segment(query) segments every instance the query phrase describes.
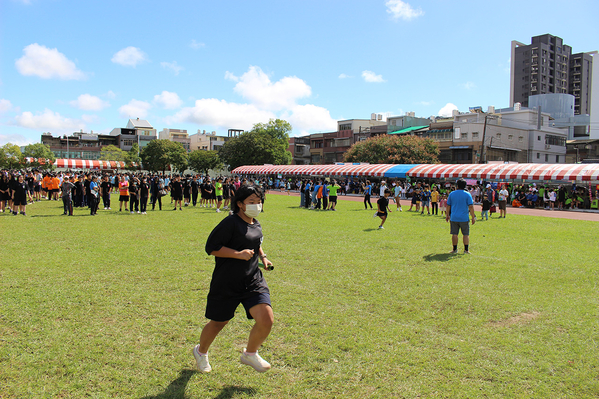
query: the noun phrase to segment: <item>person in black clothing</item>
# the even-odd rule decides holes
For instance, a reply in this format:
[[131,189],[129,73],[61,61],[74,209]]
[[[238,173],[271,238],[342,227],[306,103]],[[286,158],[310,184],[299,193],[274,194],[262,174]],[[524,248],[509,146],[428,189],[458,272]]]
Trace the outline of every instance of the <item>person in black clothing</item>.
[[0,212],[4,212],[8,202],[11,198],[8,175],[3,173],[1,178],[0,181]]
[[73,199],[73,206],[76,207],[83,207],[83,193],[84,189],[83,180],[83,176],[79,176],[77,180],[75,181],[75,185],[74,189],[75,195]]
[[189,177],[182,180],[183,191],[184,205],[188,207],[191,202],[191,186]]
[[260,261],[266,266],[272,266],[261,246],[263,238],[261,224],[255,219],[261,212],[262,190],[253,186],[244,186],[238,190],[232,204],[233,214],[223,219],[213,230],[207,240],[205,249],[208,254],[215,257],[215,266],[206,303],[206,316],[210,321],[204,326],[200,338],[200,343],[194,347],[193,352],[198,369],[202,372],[210,372],[211,368],[208,359],[208,350],[215,338],[234,316],[238,304],[243,304],[248,319],[254,319],[255,323],[250,333],[247,346],[243,351],[240,359],[241,363],[249,365],[259,372],[266,372],[272,366],[258,355],[258,350],[270,333],[274,319],[270,298],[270,292],[259,266]]
[[194,207],[197,205],[197,201],[199,190],[199,184],[197,180],[197,176],[193,176],[193,178],[190,183],[191,193],[191,197],[192,203]]
[[140,213],[139,207],[138,186],[139,181],[137,177],[130,176],[129,186],[129,190],[130,198],[129,209],[132,214],[136,212]]
[[33,196],[34,190],[35,178],[32,172],[30,171],[25,179],[26,184],[27,182],[28,190],[28,196],[31,204],[33,204]]
[[182,184],[178,175],[176,175],[173,179],[170,184],[171,186],[171,196],[173,200],[175,205],[173,210],[177,210],[177,202],[179,205],[179,210],[182,210],[182,206],[183,188]]
[[149,185],[145,176],[143,176],[141,182],[139,186],[140,200],[140,210],[141,214],[146,214],[147,203],[149,195],[150,185]]
[[111,193],[112,185],[109,179],[108,175],[105,175],[101,184],[101,190],[102,198],[105,210],[110,210],[110,198]]
[[155,208],[156,202],[158,202],[159,206],[159,210],[162,210],[162,206],[161,197],[160,191],[164,189],[164,182],[160,176],[156,175],[153,180],[151,188],[152,192],[152,210],[156,209]]
[[83,205],[81,206],[86,206],[91,207],[90,204],[90,195],[91,197],[90,188],[90,184],[92,180],[92,178],[91,174],[87,174],[85,179],[83,182],[84,191],[83,192]]
[[28,186],[24,179],[23,175],[19,174],[18,178],[13,185],[12,198],[12,206],[13,214],[16,215],[18,214],[17,209],[19,209],[21,214],[26,217],[26,210],[28,190]]
[[381,196],[377,201],[377,212],[375,216],[381,217],[381,225],[377,228],[382,229],[388,215],[387,211],[388,212],[392,212],[388,205],[390,204],[388,198],[391,193],[389,189],[385,189],[384,196]]
[[74,186],[74,177],[65,176],[63,182],[61,186],[64,215],[74,216],[73,215],[72,194],[72,190]]

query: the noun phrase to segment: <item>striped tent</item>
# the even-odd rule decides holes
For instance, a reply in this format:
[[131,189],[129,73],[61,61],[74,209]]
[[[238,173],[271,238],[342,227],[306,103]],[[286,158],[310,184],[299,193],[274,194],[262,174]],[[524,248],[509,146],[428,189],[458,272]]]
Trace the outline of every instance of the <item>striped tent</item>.
[[464,178],[482,180],[521,180],[544,181],[599,181],[599,164],[538,164],[534,163],[520,164],[505,164],[501,163],[483,164],[427,164],[407,165],[385,164],[361,164],[340,163],[328,165],[262,165],[242,166],[235,169],[231,173],[245,175],[272,175],[337,176],[354,176],[396,178],[403,178],[407,176],[417,178],[446,179]]
[[[54,166],[58,168],[71,169],[97,169],[101,170],[114,169],[122,169],[126,168],[125,162],[115,161],[89,160],[75,159],[56,159]],[[31,163],[37,160],[33,158],[28,157],[24,159],[27,163]],[[39,164],[44,164],[43,159]]]

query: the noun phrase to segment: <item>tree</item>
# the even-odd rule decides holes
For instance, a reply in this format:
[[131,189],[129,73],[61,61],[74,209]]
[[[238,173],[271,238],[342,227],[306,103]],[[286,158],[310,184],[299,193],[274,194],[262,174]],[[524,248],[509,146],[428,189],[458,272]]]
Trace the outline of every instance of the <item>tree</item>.
[[30,157],[35,159],[28,165],[36,168],[46,170],[52,170],[54,167],[54,163],[56,158],[53,152],[51,151],[49,146],[41,143],[37,143],[33,144],[30,144],[25,147],[23,153],[23,157]]
[[140,169],[142,161],[140,154],[139,145],[136,143],[134,143],[129,151],[125,155],[124,161],[128,170],[136,170]]
[[0,166],[7,169],[18,169],[23,161],[23,156],[20,150],[20,147],[16,145],[11,143],[7,143],[1,149],[2,154],[0,154],[0,160],[2,163]]
[[374,137],[364,141],[355,143],[345,154],[345,160],[349,162],[367,162],[373,164],[381,163],[386,164],[428,164],[439,163],[438,157],[439,151],[438,145],[431,138],[424,138],[413,136],[381,135],[383,136]]
[[113,145],[109,145],[101,148],[100,160],[113,161],[121,161],[121,162],[125,161],[126,152],[119,148]]
[[238,137],[232,139],[226,142],[219,151],[219,157],[232,169],[244,165],[252,165],[268,163],[282,165],[290,164],[292,159],[292,154],[288,151],[289,145],[289,133],[293,128],[288,122],[279,119],[271,120],[267,124],[257,123],[251,131],[243,133]]
[[141,157],[145,168],[151,171],[165,171],[172,165],[174,169],[182,172],[187,168],[188,162],[188,156],[187,152],[181,143],[171,141],[164,139],[156,139],[158,140],[153,140],[142,150]]
[[223,167],[223,165],[218,155],[218,151],[200,150],[194,150],[189,155],[189,168],[199,173],[205,173],[207,176],[209,169],[219,169]]

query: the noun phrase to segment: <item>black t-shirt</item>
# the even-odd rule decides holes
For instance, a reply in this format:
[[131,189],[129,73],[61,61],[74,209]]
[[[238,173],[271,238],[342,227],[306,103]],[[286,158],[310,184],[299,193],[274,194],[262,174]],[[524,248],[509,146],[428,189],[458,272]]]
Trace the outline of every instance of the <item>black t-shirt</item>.
[[214,297],[245,297],[260,293],[269,293],[268,287],[259,268],[259,250],[263,237],[260,223],[254,219],[254,224],[248,224],[239,215],[235,214],[224,218],[212,231],[206,243],[205,250],[209,254],[220,249],[224,246],[239,251],[246,249],[254,249],[254,255],[250,260],[246,261],[238,259],[215,257],[215,267],[212,277],[209,296]]
[[110,195],[111,187],[112,189],[112,184],[108,181],[104,181],[101,183],[102,195]]
[[149,184],[146,182],[142,182],[139,187],[140,189],[140,197],[147,198],[149,193]]
[[34,184],[35,180],[33,176],[29,176],[25,178],[25,182],[26,181],[28,186],[30,190],[33,190],[34,186]]
[[197,193],[198,191],[199,184],[198,184],[197,180],[192,180],[190,184],[192,191],[192,193]]
[[383,196],[376,200],[380,210],[380,213],[387,213],[387,209],[389,201],[388,200],[388,199]]
[[171,185],[172,195],[175,196],[179,197],[182,196],[182,185],[180,181],[174,181],[170,183]]
[[14,186],[14,196],[15,200],[18,199],[25,199],[27,195],[28,189],[27,183],[25,181],[21,182],[16,181],[15,185]]
[[129,184],[129,191],[130,195],[135,195],[136,197],[138,190],[138,188],[135,182],[134,181],[130,181]]

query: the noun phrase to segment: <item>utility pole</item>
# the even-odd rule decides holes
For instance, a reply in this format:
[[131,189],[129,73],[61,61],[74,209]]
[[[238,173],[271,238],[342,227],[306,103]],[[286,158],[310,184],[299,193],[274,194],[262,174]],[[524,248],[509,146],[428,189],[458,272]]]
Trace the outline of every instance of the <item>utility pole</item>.
[[485,115],[485,119],[484,123],[482,139],[481,148],[481,154],[479,163],[486,163],[486,145],[485,147],[486,133],[488,115],[486,113]]

